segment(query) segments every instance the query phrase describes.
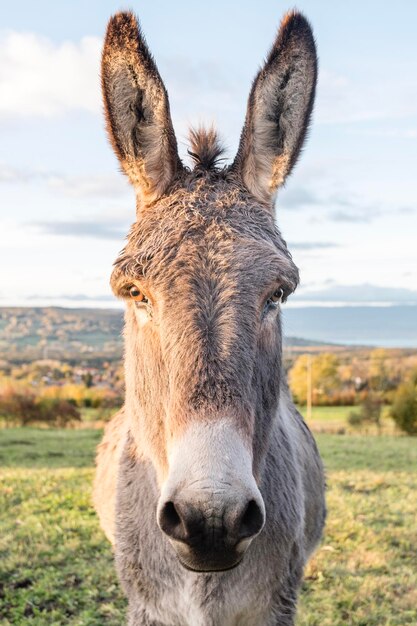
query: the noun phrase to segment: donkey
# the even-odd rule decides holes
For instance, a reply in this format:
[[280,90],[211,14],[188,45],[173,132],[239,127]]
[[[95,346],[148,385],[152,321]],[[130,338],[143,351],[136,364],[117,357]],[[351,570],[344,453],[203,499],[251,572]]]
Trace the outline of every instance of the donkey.
[[253,83],[237,156],[230,166],[220,166],[222,148],[215,130],[191,130],[192,169],[184,166],[179,157],[165,88],[133,13],[122,12],[109,19],[102,60],[102,82],[107,128],[113,148],[137,195],[137,219],[130,231],[126,245],[115,263],[110,283],[115,294],[126,301],[125,326],[126,405],[110,422],[98,450],[94,500],[105,533],[114,546],[117,571],[128,600],[128,625],[132,626],[288,626],[294,624],[297,595],[306,561],[321,537],[325,516],[323,468],[313,437],[291,401],[282,365],[281,304],[295,289],[300,276],[274,220],[274,197],[297,161],[308,128],[315,93],[317,61],[313,35],[307,20],[295,11],[285,16],[266,62]]

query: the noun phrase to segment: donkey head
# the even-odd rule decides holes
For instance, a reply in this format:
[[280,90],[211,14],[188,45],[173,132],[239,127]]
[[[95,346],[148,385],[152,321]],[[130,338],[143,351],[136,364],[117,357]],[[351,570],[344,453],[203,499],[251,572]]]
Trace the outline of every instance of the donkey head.
[[113,147],[137,194],[137,217],[112,275],[113,292],[126,300],[126,404],[135,456],[153,464],[160,492],[156,519],[162,532],[169,538],[183,566],[198,571],[225,570],[238,564],[253,538],[262,530],[265,518],[261,476],[278,405],[281,375],[280,303],[297,287],[298,272],[274,222],[273,199],[294,165],[303,144],[313,105],[317,68],[315,46],[309,23],[297,12],[285,16],[270,54],[253,84],[237,156],[231,166],[220,168],[218,163],[222,150],[214,130],[191,132],[192,171],[183,166],[178,155],[166,90],[133,14],[119,13],[109,21],[102,61],[102,83],[108,130]]

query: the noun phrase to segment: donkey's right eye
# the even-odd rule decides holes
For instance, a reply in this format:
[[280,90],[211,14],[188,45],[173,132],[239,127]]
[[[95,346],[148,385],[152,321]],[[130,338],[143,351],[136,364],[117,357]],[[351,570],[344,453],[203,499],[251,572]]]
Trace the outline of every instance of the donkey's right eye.
[[129,292],[131,299],[132,299],[137,302],[141,302],[146,304],[148,301],[146,297],[140,289],[135,285],[134,285],[130,287]]

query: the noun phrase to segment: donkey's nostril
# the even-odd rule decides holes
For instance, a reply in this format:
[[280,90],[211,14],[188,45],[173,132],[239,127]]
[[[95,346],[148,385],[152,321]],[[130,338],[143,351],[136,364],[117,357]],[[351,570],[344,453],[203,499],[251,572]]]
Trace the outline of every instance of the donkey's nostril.
[[199,508],[189,502],[184,502],[180,500],[168,500],[161,505],[158,511],[157,518],[160,529],[172,540],[186,544],[193,549],[218,550],[220,546],[235,546],[244,539],[250,539],[260,532],[264,524],[265,518],[263,505],[253,498],[237,505],[233,503],[219,503],[216,510],[199,502]]
[[174,502],[171,501],[167,501],[162,508],[159,514],[158,518],[159,525],[162,531],[166,533],[169,536],[173,537],[178,534],[182,524],[181,518],[175,506]]
[[259,533],[263,526],[265,521],[264,514],[257,502],[252,499],[248,503],[240,520],[239,535],[239,540],[251,537]]

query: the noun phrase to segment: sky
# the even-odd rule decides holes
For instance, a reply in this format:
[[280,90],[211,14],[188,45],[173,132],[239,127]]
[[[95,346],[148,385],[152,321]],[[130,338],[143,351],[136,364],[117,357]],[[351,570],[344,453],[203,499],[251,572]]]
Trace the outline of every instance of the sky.
[[[417,304],[417,39],[417,2],[398,0],[395,5],[368,0],[335,1],[301,0],[296,5],[308,17],[314,29],[319,55],[319,82],[311,132],[300,161],[276,201],[276,220],[301,272],[301,285],[287,306],[330,304]],[[118,306],[108,286],[111,268],[135,215],[134,194],[121,172],[105,135],[99,81],[99,66],[102,41],[109,16],[127,5],[109,0],[36,1],[0,2],[0,305]],[[182,157],[186,157],[188,126],[215,123],[228,149],[227,156],[233,160],[244,118],[251,82],[271,46],[282,16],[293,4],[268,0],[229,2],[214,0],[209,2],[132,0],[128,6],[137,13],[169,93],[172,117]]]

